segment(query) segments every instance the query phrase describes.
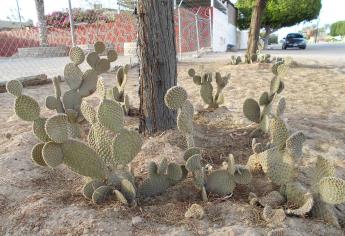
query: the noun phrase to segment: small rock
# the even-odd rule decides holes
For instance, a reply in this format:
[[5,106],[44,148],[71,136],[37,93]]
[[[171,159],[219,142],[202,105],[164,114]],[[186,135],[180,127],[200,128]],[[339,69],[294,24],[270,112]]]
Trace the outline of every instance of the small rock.
[[205,213],[204,209],[198,204],[192,204],[190,208],[186,211],[185,216],[186,218],[190,218],[201,219],[204,217]]
[[136,217],[132,217],[132,225],[136,225],[142,222],[143,220],[144,219],[138,216],[134,216]]
[[11,133],[6,133],[5,136],[7,139],[11,139],[12,136]]

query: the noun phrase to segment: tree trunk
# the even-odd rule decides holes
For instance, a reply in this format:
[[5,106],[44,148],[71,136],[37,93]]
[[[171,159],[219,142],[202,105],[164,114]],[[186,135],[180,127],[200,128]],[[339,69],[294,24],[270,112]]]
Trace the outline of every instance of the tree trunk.
[[265,8],[267,0],[255,0],[255,5],[252,12],[250,28],[249,32],[248,45],[246,53],[246,59],[247,63],[250,63],[257,60],[256,55],[257,48],[258,50],[257,44],[259,37],[261,22],[261,16]]
[[47,29],[45,17],[44,6],[44,0],[35,0],[36,10],[38,19],[39,35],[39,43],[41,47],[48,46],[47,33]]
[[176,126],[176,112],[169,109],[165,106],[164,100],[164,96],[168,89],[176,85],[177,79],[176,52],[174,24],[174,15],[173,8],[174,2],[165,0],[139,0],[137,12],[138,14],[138,39],[140,67],[140,113],[141,117],[139,130],[150,134],[172,128]]

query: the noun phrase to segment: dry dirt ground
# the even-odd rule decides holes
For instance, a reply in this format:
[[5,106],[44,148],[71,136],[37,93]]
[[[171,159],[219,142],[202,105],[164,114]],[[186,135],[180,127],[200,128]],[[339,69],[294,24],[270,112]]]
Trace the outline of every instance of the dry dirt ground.
[[[209,203],[202,203],[189,178],[181,184],[170,189],[163,195],[140,202],[138,207],[128,208],[113,202],[98,206],[92,204],[82,196],[80,191],[84,180],[63,167],[53,170],[36,166],[30,160],[31,147],[38,142],[31,132],[31,124],[20,120],[15,116],[12,107],[14,99],[10,94],[0,94],[0,235],[248,235],[265,235],[273,227],[262,220],[261,215],[262,209],[253,207],[248,204],[248,193],[254,190],[263,195],[268,189],[259,189],[254,185],[247,187],[238,187],[232,197],[221,199],[212,196]],[[268,91],[272,75],[269,65],[227,65],[228,60],[214,62],[192,63],[181,63],[178,67],[178,83],[186,88],[197,112],[194,117],[198,144],[202,146],[204,162],[216,165],[220,164],[224,156],[233,153],[238,163],[245,163],[251,153],[249,133],[254,127],[242,114],[242,104],[247,97],[258,98],[263,91]],[[306,134],[307,140],[303,148],[304,156],[301,179],[306,182],[308,170],[314,163],[317,155],[322,155],[335,160],[338,176],[345,179],[345,73],[344,66],[301,65],[291,70],[288,77],[284,79],[286,89],[283,93],[288,103],[285,118],[291,131],[301,130]],[[134,161],[135,172],[140,177],[145,176],[147,163],[152,160],[158,161],[165,157],[182,163],[182,155],[185,145],[180,135],[174,129],[153,137],[146,137],[142,150]],[[231,73],[230,83],[225,89],[225,105],[213,112],[204,111],[198,88],[187,75],[187,69],[192,66],[198,71],[218,71],[224,74]],[[280,227],[286,228],[286,235],[344,235],[344,223],[341,230],[314,219],[306,218],[288,217]],[[43,107],[45,97],[53,92],[52,85],[24,88],[25,94],[35,97]],[[203,205],[206,211],[206,216],[203,220],[185,219],[184,214],[190,205],[196,202]],[[127,87],[133,106],[138,107],[136,70],[132,69],[129,83]],[[126,118],[126,125],[133,127],[137,126],[138,118]],[[114,75],[110,74],[104,77],[107,85],[114,85]],[[87,99],[96,105],[98,100],[95,95]],[[345,213],[345,205],[340,205],[336,207]],[[53,113],[44,108],[42,113],[46,115]]]

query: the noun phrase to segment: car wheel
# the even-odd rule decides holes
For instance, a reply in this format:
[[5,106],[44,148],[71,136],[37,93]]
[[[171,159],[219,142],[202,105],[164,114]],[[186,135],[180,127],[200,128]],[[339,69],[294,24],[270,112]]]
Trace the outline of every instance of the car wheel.
[[306,46],[301,46],[303,47],[298,47],[303,50],[306,49]]

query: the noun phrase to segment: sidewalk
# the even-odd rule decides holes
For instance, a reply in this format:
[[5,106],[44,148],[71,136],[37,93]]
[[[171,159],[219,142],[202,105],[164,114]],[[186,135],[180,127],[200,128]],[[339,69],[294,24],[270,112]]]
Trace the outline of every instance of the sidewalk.
[[[8,81],[13,79],[41,74],[46,74],[50,78],[59,75],[63,75],[64,67],[66,64],[71,62],[68,57],[39,58],[4,58],[0,58],[0,82],[4,81]],[[124,56],[119,56],[118,60],[110,64],[112,68],[118,65],[123,65],[133,63],[137,63],[138,59],[134,57]],[[90,68],[88,64],[85,62],[79,66],[84,71]]]

